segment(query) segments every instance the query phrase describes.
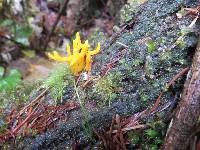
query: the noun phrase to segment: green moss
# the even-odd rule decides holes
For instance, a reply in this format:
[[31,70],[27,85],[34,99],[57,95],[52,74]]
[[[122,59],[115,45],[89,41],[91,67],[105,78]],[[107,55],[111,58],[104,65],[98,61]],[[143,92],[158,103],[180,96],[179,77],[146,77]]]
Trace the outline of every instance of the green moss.
[[105,42],[106,38],[106,37],[105,33],[100,30],[99,28],[95,28],[95,31],[89,36],[88,40],[92,47],[96,47],[96,45],[98,42],[103,43]]
[[135,67],[136,66],[140,65],[144,62],[140,59],[133,59],[132,63]]
[[56,103],[62,103],[62,99],[64,90],[64,88],[70,85],[73,85],[74,78],[66,64],[59,64],[58,66],[57,64],[51,72],[48,78],[44,80],[43,85],[41,85],[45,88],[50,88],[50,91],[51,95],[54,99]]
[[140,137],[138,133],[133,131],[129,131],[131,132],[128,132],[127,137],[128,135],[128,141],[132,144],[130,145],[134,146],[138,145],[140,141]]
[[100,99],[103,100],[98,103],[102,106],[106,106],[109,105],[109,107],[111,103],[117,96],[118,91],[120,87],[120,83],[119,82],[121,78],[121,74],[119,73],[115,73],[117,74],[110,74],[102,78],[101,78],[94,84],[93,91],[92,91],[95,96],[96,94],[96,97],[100,97]]
[[122,23],[127,22],[128,22],[133,19],[133,15],[137,7],[146,1],[147,0],[130,0],[126,3],[128,4],[125,4],[121,10],[120,17],[120,19]]
[[130,75],[135,78],[136,77],[138,76],[137,73],[138,75],[137,71],[132,71]]
[[147,102],[149,99],[149,95],[142,89],[139,93],[140,98],[142,102]]
[[97,82],[94,86],[93,92],[98,95],[101,99],[102,101],[100,102],[102,106],[110,105],[108,106],[110,106],[112,99],[113,101],[116,97],[116,93],[115,90],[117,90],[117,86],[116,85],[113,81],[111,75],[107,75],[109,76],[104,77],[97,81]]
[[167,50],[168,51],[166,51],[161,54],[160,55],[160,60],[163,61],[168,60],[173,57],[172,56],[171,52]]
[[153,53],[156,49],[157,47],[156,42],[152,41],[154,40],[149,40],[147,43],[147,50],[149,54]]
[[30,95],[34,93],[34,89],[37,89],[38,85],[38,83],[27,83],[21,82],[23,83],[18,84],[16,87],[11,90],[7,90],[7,91],[0,92],[0,108],[5,109],[12,107],[10,106],[14,104],[17,106],[18,106],[29,100]]
[[132,20],[133,17],[132,14],[135,9],[133,8],[129,5],[125,5],[123,9],[122,11],[121,9],[121,17],[120,15],[121,22],[127,22],[131,20]]
[[153,60],[151,56],[149,54],[146,58],[145,67],[145,71],[147,75],[149,78],[153,78],[154,77],[153,73],[154,71]]

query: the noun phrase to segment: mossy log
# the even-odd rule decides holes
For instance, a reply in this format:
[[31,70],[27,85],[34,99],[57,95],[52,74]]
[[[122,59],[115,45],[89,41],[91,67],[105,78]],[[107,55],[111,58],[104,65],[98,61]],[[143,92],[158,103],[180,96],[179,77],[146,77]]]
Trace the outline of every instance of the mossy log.
[[27,147],[24,149],[29,149],[33,150],[40,149],[63,149],[67,147],[73,147],[73,143],[75,142],[80,146],[85,146],[93,140],[90,139],[86,129],[84,127],[84,123],[87,119],[87,125],[91,130],[94,129],[99,131],[99,132],[103,131],[105,132],[110,126],[114,115],[117,114],[124,117],[133,114],[137,112],[142,108],[141,104],[133,102],[129,101],[131,102],[122,102],[114,104],[112,107],[98,111],[94,111],[89,113],[87,118],[86,118],[79,113],[76,114],[78,115],[71,115],[70,120],[65,123],[61,125],[56,129],[52,131],[50,131],[40,136],[39,136],[29,144],[25,145]]
[[[89,113],[89,122],[92,128],[106,130],[110,125],[113,115],[117,113],[122,116],[129,115],[139,112],[152,105],[153,105],[160,92],[166,89],[166,84],[178,73],[184,68],[189,67],[191,64],[194,50],[196,46],[198,37],[196,34],[200,28],[200,21],[196,22],[196,27],[187,34],[183,33],[183,26],[188,27],[194,19],[192,16],[184,16],[180,19],[177,18],[176,13],[181,10],[182,7],[196,7],[198,2],[190,0],[186,1],[162,0],[150,0],[136,8],[133,14],[133,18],[134,22],[123,29],[121,33],[117,33],[109,40],[105,43],[101,53],[96,58],[92,70],[92,75],[100,75],[106,66],[116,58],[118,58],[118,54],[126,48],[126,52],[115,64],[109,71],[111,79],[119,90],[112,91],[116,94],[112,101],[115,101],[110,108],[103,109],[99,111]],[[37,137],[28,144],[26,145],[26,149],[39,149],[43,148],[50,149],[56,148],[60,149],[67,146],[72,146],[74,140],[81,145],[86,145],[92,140],[87,137],[83,129],[83,123],[84,121],[82,116],[79,112],[76,116],[72,115],[70,121],[66,122],[55,129]],[[176,81],[173,87],[164,92],[160,104],[161,107],[174,99],[182,91],[184,79]],[[90,100],[103,101],[104,99],[100,96],[93,93],[92,87],[88,87],[85,101]],[[177,42],[177,40],[184,34],[183,40]]]

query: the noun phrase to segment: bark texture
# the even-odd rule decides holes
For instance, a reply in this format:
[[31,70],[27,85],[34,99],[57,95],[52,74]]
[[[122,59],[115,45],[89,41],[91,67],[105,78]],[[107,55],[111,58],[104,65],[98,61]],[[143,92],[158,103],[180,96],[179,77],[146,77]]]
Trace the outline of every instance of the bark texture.
[[180,103],[178,106],[177,111],[175,116],[171,121],[165,141],[165,143],[163,147],[164,150],[182,150],[187,149],[187,147],[189,143],[189,138],[198,121],[198,120],[200,113],[200,61],[200,37],[199,40],[194,58],[193,57],[193,62],[191,70],[188,75],[188,78],[186,82],[185,81],[184,89]]

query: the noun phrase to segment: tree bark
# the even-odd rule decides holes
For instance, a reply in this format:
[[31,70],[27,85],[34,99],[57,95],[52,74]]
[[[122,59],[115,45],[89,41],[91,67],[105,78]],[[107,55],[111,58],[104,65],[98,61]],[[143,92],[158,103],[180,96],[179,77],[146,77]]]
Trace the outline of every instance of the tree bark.
[[188,74],[188,77],[185,83],[181,101],[179,105],[178,106],[177,111],[174,118],[171,121],[165,140],[163,147],[163,150],[182,150],[187,149],[187,147],[189,143],[189,138],[196,125],[197,124],[200,113],[200,37],[198,43],[196,50],[193,60],[192,68],[191,69]]

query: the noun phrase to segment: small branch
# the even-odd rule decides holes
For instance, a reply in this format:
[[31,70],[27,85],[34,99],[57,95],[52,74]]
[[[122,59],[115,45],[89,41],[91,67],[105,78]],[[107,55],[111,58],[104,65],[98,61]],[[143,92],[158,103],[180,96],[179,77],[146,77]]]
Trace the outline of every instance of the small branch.
[[61,17],[62,13],[66,10],[68,2],[69,2],[69,0],[65,0],[65,1],[61,9],[60,10],[60,11],[56,19],[56,21],[55,21],[51,30],[47,36],[47,38],[44,46],[43,51],[46,51],[46,49],[50,40],[53,33],[56,28],[57,25]]

